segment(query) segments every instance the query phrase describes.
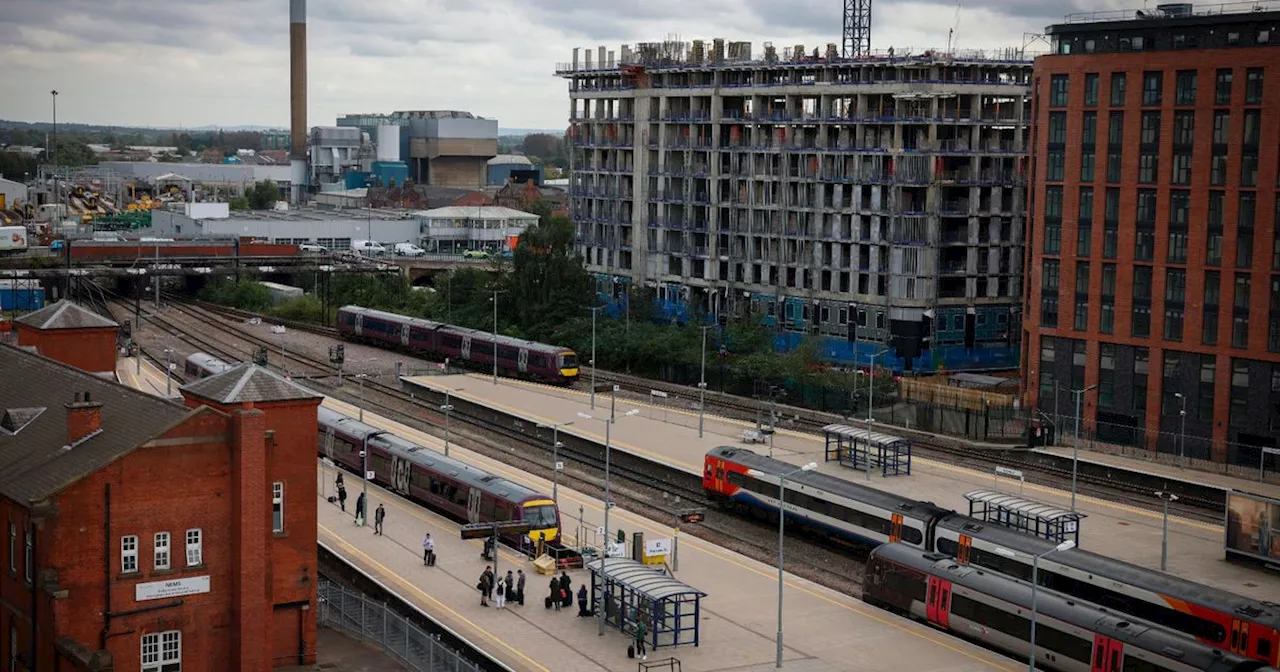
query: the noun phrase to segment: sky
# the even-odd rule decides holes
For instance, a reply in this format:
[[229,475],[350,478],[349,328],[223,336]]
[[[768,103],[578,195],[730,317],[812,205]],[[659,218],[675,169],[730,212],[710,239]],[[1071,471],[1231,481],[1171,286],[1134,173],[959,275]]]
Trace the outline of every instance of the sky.
[[[808,49],[840,40],[842,0],[308,0],[308,125],[333,125],[339,113],[455,108],[498,120],[502,128],[564,129],[569,108],[566,81],[553,76],[557,65],[571,60],[573,47],[619,49],[619,45],[668,39],[750,41],[757,56],[766,40],[778,47],[802,44]],[[1,0],[0,27],[0,119],[47,122],[52,115],[51,90],[56,89],[59,121],[124,126],[184,127],[256,125],[286,128],[289,122],[289,51],[288,0]],[[955,1],[877,0],[873,6],[872,50],[943,48],[952,29],[959,49],[1023,47],[1026,33],[1038,33],[1070,12],[1126,7],[1123,0],[968,0],[958,6]],[[1045,50],[1046,44],[1031,42],[1029,50]]]

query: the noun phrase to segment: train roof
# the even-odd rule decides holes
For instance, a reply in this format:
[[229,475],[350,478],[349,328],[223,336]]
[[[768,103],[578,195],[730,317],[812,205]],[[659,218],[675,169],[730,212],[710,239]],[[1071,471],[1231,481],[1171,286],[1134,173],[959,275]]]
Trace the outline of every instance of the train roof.
[[[1221,612],[1243,615],[1254,621],[1280,628],[1280,611],[1274,603],[1255,600],[1237,594],[1142,567],[1106,556],[1077,548],[1053,554],[1049,561],[1091,574],[1102,576],[1155,593],[1206,606]],[[956,514],[939,521],[939,527],[959,532],[1028,555],[1043,553],[1057,546],[1054,542],[997,525]]]
[[339,312],[345,312],[373,317],[393,321],[402,322],[408,320],[410,324],[429,329],[437,329],[443,326],[448,326],[442,323],[420,318],[352,305],[340,307]]
[[[929,503],[902,497],[831,475],[814,471],[795,473],[788,477],[788,482],[802,484],[838,496],[865,503],[886,510],[918,518],[949,515],[954,512]],[[797,469],[797,465],[758,454],[748,449],[734,446],[722,446],[711,449],[708,453],[726,459],[767,474],[778,475]]]
[[186,361],[198,366],[202,366],[216,372],[227,369],[232,367],[233,365],[219,358],[209,354],[201,352],[197,352],[187,356]]
[[438,452],[325,407],[318,408],[318,421],[320,426],[329,427],[364,443],[367,435],[378,434],[368,439],[369,443],[386,449],[394,454],[435,471],[445,474],[461,483],[516,502],[549,497],[532,489],[509,480],[489,473]]
[[[503,345],[537,351],[553,353],[557,353],[572,350],[569,348],[497,334],[496,339],[499,345]],[[446,324],[441,327],[440,332],[449,332],[461,335],[470,335],[473,339],[478,338],[492,342],[496,336],[491,332]]]
[[[1183,634],[1100,607],[1078,601],[1055,591],[1040,589],[1036,598],[1036,609],[1039,614],[1109,637],[1157,654],[1178,659],[1182,663],[1202,670],[1229,671],[1250,663],[1246,658],[1226,653],[1216,647],[1198,642]],[[945,555],[923,552],[903,544],[882,544],[871,552],[872,558],[879,558],[921,571],[1025,609],[1031,608],[1031,584],[1001,574],[962,564]]]

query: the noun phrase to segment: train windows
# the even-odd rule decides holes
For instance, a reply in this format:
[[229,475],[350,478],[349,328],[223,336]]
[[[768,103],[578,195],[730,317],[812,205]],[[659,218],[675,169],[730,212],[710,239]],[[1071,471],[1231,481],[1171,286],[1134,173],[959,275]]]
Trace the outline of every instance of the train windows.
[[[1172,669],[1137,658],[1130,654],[1126,654],[1124,658],[1123,665],[1120,672],[1173,672]],[[1103,650],[1099,647],[1099,659],[1098,666],[1101,666],[1101,659]]]
[[904,526],[902,529],[902,540],[909,544],[919,546],[923,541],[923,536],[920,530]]
[[1030,626],[1029,621],[1015,614],[1009,613],[961,595],[953,595],[951,606],[951,614],[986,626],[1020,640],[1030,640]]
[[1271,643],[1269,640],[1263,639],[1258,639],[1256,649],[1257,657],[1268,660],[1270,659]]
[[958,557],[959,553],[959,546],[957,542],[951,539],[937,538],[936,543],[936,548],[938,552],[943,553],[952,557]]
[[552,527],[556,526],[556,508],[552,505],[537,505],[524,507],[524,520],[530,525],[532,529],[540,529]]
[[566,353],[561,355],[562,361],[562,366],[565,368],[577,368],[578,364],[576,354],[572,353]]
[[513,520],[508,503],[495,501],[493,521],[503,522]]
[[442,344],[446,347],[457,349],[461,349],[462,345],[462,338],[458,336],[449,334],[445,334],[442,338]]
[[923,575],[895,564],[885,563],[884,582],[886,589],[910,601],[925,602],[926,596],[926,581]]
[[[1091,656],[1093,645],[1092,639],[1086,640],[1056,629],[1037,624],[1036,640],[1038,645],[1046,649],[1081,662],[1088,663]],[[1115,667],[1111,668],[1119,670]]]

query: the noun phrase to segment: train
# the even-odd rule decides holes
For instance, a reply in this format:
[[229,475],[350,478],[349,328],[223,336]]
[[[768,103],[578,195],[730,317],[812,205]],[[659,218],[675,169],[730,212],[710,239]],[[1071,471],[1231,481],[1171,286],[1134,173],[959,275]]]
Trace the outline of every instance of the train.
[[[866,566],[863,584],[863,600],[1028,661],[1031,654],[1031,587],[1029,583],[959,563],[951,556],[914,549],[904,544],[884,544],[872,550]],[[1188,639],[1181,634],[1051,591],[1045,591],[1036,596],[1035,662],[1037,668],[1062,672],[1277,672],[1264,662]]]
[[[492,474],[322,406],[318,410],[319,454],[356,473],[373,472],[372,481],[416,502],[467,523],[527,521],[531,529],[527,534],[503,536],[507,544],[526,553],[534,553],[541,543],[560,544],[560,518],[557,505],[551,497],[497,475]],[[368,452],[367,464],[361,454],[366,445]]]
[[[985,569],[1030,582],[1032,558],[1056,547],[1052,542],[924,502],[910,499],[811,470],[787,477],[786,519],[831,537],[868,546],[896,543],[924,552],[936,552],[955,559],[961,564]],[[1280,664],[1280,607],[1082,550],[1073,548],[1041,559],[1036,580],[1046,588],[1183,633],[1203,643],[1274,665]],[[709,496],[725,506],[756,515],[777,516],[779,476],[796,470],[795,465],[762,456],[742,447],[724,446],[709,450],[704,459],[703,487]]]
[[437,360],[448,360],[488,370],[492,368],[496,351],[498,371],[505,376],[522,378],[563,385],[571,384],[579,378],[579,367],[576,352],[567,348],[503,336],[496,336],[492,333],[356,306],[344,306],[338,310],[338,331],[342,338],[401,349]]
[[233,365],[206,353],[198,352],[190,355],[185,359],[184,372],[187,377],[194,379],[199,379],[208,377],[230,369]]
[[141,260],[184,258],[253,257],[293,257],[299,254],[298,245],[270,243],[253,240],[222,239],[218,240],[77,240],[61,241],[59,248],[61,254],[69,254],[72,261],[89,262],[130,262]]

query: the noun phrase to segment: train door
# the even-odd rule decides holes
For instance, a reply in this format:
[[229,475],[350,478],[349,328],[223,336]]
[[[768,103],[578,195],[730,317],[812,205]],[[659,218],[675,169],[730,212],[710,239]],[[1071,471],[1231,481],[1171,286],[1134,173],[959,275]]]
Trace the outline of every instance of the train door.
[[392,456],[392,476],[391,483],[394,490],[404,495],[409,495],[412,470],[412,463],[408,460],[398,456]]
[[462,344],[461,355],[464,360],[471,360],[471,336],[462,336]]
[[900,541],[902,537],[903,519],[900,514],[891,514],[891,528],[889,537],[889,541],[892,543]]
[[357,314],[354,321],[354,332],[357,336],[362,335],[362,331],[363,315]]
[[410,324],[405,323],[401,325],[401,344],[407,347],[410,342]]
[[970,555],[970,551],[972,544],[972,537],[965,535],[959,535],[959,542],[958,546],[957,559],[960,564],[968,564]]
[[480,522],[480,509],[482,494],[479,490],[473,488],[469,490],[468,509],[468,523],[476,523]]
[[528,364],[529,354],[527,349],[521,348],[518,352],[518,370],[522,373],[527,373],[528,369]]
[[1123,642],[1100,635],[1095,635],[1091,672],[1120,672],[1123,668]]
[[926,613],[928,620],[945,628],[949,627],[949,611],[952,586],[951,582],[929,575],[928,582]]
[[1250,624],[1246,621],[1239,619],[1233,619],[1232,624],[1232,630],[1229,643],[1229,650],[1234,653],[1244,656],[1251,656],[1249,643],[1250,637]]
[[323,440],[324,454],[331,460],[333,459],[334,431],[332,427],[326,427]]

